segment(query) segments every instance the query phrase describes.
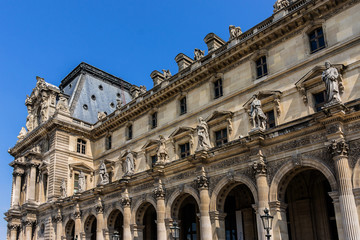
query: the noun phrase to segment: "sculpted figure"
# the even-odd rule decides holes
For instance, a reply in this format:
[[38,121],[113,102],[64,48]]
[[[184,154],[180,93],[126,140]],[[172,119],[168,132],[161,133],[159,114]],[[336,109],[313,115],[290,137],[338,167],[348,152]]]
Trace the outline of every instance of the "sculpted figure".
[[146,90],[146,86],[142,85],[140,85],[140,94],[142,94],[146,93],[147,89]]
[[332,102],[336,103],[341,102],[341,99],[339,93],[339,84],[338,80],[339,74],[336,68],[332,67],[332,66],[329,62],[325,62],[325,67],[327,68],[323,71],[322,75],[322,79],[325,83],[326,89],[326,102],[328,103]]
[[199,117],[199,122],[197,126],[198,142],[197,150],[195,151],[207,150],[210,148],[211,148],[210,138],[209,137],[208,126],[205,120],[201,117]]
[[65,179],[62,179],[62,182],[60,188],[61,197],[64,198],[68,197],[67,196],[66,183]]
[[164,79],[167,79],[171,77],[172,75],[170,71],[171,70],[164,70],[163,68],[162,72],[163,70]]
[[261,102],[258,98],[258,95],[256,94],[255,93],[254,98],[251,104],[250,115],[253,124],[253,128],[259,128],[264,130],[266,128],[266,124],[267,118],[263,111],[261,107]]
[[167,151],[165,142],[166,142],[165,138],[161,135],[159,136],[160,140],[159,147],[158,146],[157,154],[158,162],[161,163],[165,163],[167,161],[168,157],[168,153]]
[[139,96],[140,92],[140,88],[134,85],[130,88],[130,92],[133,99],[137,98]]
[[24,139],[27,133],[26,129],[23,127],[22,128],[18,136],[17,135],[18,141],[18,142]]
[[105,116],[107,116],[105,112],[98,112],[98,120],[102,120],[103,119],[107,117]]
[[124,162],[124,170],[125,176],[131,175],[134,174],[134,170],[135,166],[134,156],[132,152],[128,148],[126,158]]
[[100,165],[99,173],[100,179],[101,180],[100,183],[101,185],[108,184],[109,182],[109,174],[107,173],[106,166],[103,160]]
[[229,28],[229,32],[230,36],[229,40],[232,40],[238,37],[242,34],[242,31],[240,27],[235,27],[234,25],[230,25]]
[[276,12],[284,8],[289,6],[289,1],[287,0],[277,0],[274,5],[273,8],[274,6],[274,12]]
[[57,110],[67,113],[69,113],[69,109],[68,102],[67,98],[66,98],[62,96],[59,99],[59,100],[56,107]]
[[117,101],[116,109],[120,109],[122,107],[123,103],[121,99],[117,99],[116,101]]
[[82,192],[86,190],[85,187],[86,187],[85,184],[85,176],[83,172],[84,171],[80,171],[79,177],[78,178],[79,192]]
[[194,51],[194,59],[195,61],[200,60],[203,56],[204,58],[205,51],[201,50],[196,48]]

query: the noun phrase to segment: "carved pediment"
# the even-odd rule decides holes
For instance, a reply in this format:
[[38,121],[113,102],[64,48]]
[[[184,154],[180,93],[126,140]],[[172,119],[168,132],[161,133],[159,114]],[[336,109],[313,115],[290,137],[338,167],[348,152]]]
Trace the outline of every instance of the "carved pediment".
[[[120,155],[119,160],[124,160],[129,153],[129,151],[128,151],[124,151],[124,153]],[[133,155],[136,159],[138,153],[133,151],[130,151]]]
[[194,133],[195,129],[190,127],[179,127],[168,137],[172,139],[180,138],[184,136],[189,135]]
[[149,139],[151,140],[148,140],[146,144],[141,148],[147,150],[148,150],[158,147],[158,146],[160,142],[159,140]]
[[234,113],[230,111],[214,111],[211,115],[207,117],[206,122],[210,125],[217,124],[215,123],[221,122],[227,119],[231,119],[233,117]]
[[92,177],[94,173],[94,169],[87,165],[88,164],[82,163],[71,163],[73,164],[69,164],[70,173],[70,177],[72,177],[74,169],[78,171],[82,171],[87,174],[90,174],[91,175],[91,179],[92,181]]

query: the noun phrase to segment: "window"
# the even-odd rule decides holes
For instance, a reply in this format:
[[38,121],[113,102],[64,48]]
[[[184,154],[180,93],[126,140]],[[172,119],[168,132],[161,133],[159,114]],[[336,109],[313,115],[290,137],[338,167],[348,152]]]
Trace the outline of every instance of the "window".
[[222,96],[223,96],[222,80],[223,79],[217,79],[217,80],[213,82],[214,86],[214,98],[216,99]]
[[275,121],[275,117],[274,110],[272,110],[265,113],[265,114],[267,118],[266,124],[266,128],[268,129],[272,128],[276,126]]
[[256,65],[257,78],[260,78],[266,75],[267,75],[268,71],[267,72],[266,56],[263,56],[259,58],[255,61]]
[[184,97],[180,99],[180,115],[182,115],[186,113],[187,111],[186,97]]
[[325,48],[325,42],[324,38],[323,29],[320,27],[309,33],[310,49],[311,53],[313,53],[318,51],[324,48]]
[[48,174],[43,174],[43,185],[44,197],[46,201],[47,195],[48,181]]
[[151,116],[151,126],[152,128],[156,128],[157,126],[157,112],[154,112]]
[[110,135],[111,136],[107,136],[105,140],[105,146],[106,150],[108,150],[112,148],[112,136]]
[[215,132],[215,138],[216,146],[220,146],[227,143],[228,142],[227,135],[227,128],[226,128]]
[[128,140],[132,139],[133,137],[133,126],[131,125],[130,124],[127,128],[127,136]]
[[152,157],[151,155],[151,161],[152,167],[155,166],[155,165],[157,161],[157,155],[153,155]]
[[315,109],[317,112],[321,111],[321,110],[325,103],[325,93],[326,95],[325,91],[321,91],[323,92],[318,92],[320,93],[313,94],[315,105]]
[[184,158],[190,155],[190,146],[189,142],[188,142],[184,144],[180,144],[179,146],[180,152],[180,157],[183,158]]
[[74,174],[74,193],[77,193],[79,190],[79,174]]
[[87,153],[86,152],[86,141],[82,140],[83,139],[78,139],[77,142],[77,152],[83,154]]

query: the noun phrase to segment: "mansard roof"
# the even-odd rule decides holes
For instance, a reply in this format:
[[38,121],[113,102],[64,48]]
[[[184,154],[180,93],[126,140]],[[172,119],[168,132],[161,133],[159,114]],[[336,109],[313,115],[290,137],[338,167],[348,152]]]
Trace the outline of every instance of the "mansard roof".
[[62,80],[60,85],[58,86],[61,90],[66,86],[75,78],[82,73],[87,73],[96,77],[106,82],[117,85],[117,86],[121,87],[125,90],[130,91],[132,84],[129,83],[118,77],[114,76],[110,74],[91,65],[84,62],[82,62],[74,69]]

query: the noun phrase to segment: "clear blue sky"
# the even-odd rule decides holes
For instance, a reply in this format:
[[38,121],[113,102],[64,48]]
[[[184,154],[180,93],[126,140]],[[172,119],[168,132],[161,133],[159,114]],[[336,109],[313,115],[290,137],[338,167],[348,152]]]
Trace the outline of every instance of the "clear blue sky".
[[[16,138],[22,126],[25,126],[27,112],[24,103],[26,94],[30,94],[36,82],[35,76],[41,76],[48,82],[58,85],[65,76],[82,61],[88,63],[134,84],[146,85],[149,90],[153,85],[149,74],[154,70],[169,69],[173,74],[177,72],[177,66],[174,57],[181,52],[193,58],[193,48],[207,49],[203,39],[208,33],[213,32],[227,41],[229,37],[228,25],[240,26],[244,32],[272,15],[274,0],[257,0],[253,1],[237,0],[209,0],[205,1],[193,0],[172,1],[118,0],[111,1],[103,0],[41,1],[37,0],[21,1],[1,0],[0,5],[0,76],[1,80],[0,95],[1,113],[0,124],[1,128],[0,143],[0,183],[1,187],[0,210],[1,214],[8,210],[10,203],[12,176],[12,170],[8,165],[13,159],[6,151],[16,143]],[[0,239],[5,239],[6,223],[1,217],[0,222]]]

